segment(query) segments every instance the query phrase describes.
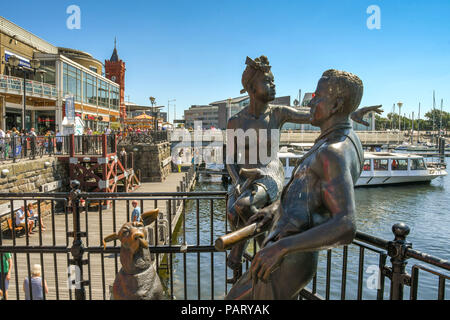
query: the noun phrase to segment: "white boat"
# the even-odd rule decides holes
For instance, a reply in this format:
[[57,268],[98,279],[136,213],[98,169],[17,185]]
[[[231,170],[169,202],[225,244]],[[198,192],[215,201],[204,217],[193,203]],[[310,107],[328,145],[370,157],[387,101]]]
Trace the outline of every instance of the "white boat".
[[382,152],[365,152],[364,157],[364,164],[362,173],[355,186],[364,186],[381,185],[407,183],[420,182],[429,182],[437,177],[446,176],[447,174],[446,170],[442,167],[435,167],[429,168],[424,160],[423,156],[411,154],[392,153]]
[[[364,164],[363,171],[360,177],[356,182],[355,187],[365,186],[384,185],[420,182],[428,182],[438,177],[447,175],[446,170],[442,167],[438,166],[428,167],[422,156],[411,154],[407,154],[380,152],[364,152]],[[291,152],[279,152],[278,156],[284,167],[285,173],[285,185],[289,180],[298,161],[302,158],[302,154]]]

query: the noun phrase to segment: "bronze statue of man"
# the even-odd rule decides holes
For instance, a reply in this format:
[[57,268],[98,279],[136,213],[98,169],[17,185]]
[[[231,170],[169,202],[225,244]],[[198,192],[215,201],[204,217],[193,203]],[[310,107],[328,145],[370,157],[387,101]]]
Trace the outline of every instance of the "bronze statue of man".
[[[228,120],[227,132],[232,132],[241,129],[245,132],[249,130],[254,130],[258,143],[245,142],[244,161],[239,162],[237,158],[237,148],[227,148],[227,169],[232,179],[233,184],[230,191],[227,212],[227,216],[232,230],[237,230],[247,225],[250,217],[256,214],[258,210],[278,200],[284,183],[284,172],[283,167],[277,156],[277,151],[269,157],[271,161],[261,161],[259,146],[266,143],[266,151],[272,150],[272,144],[279,141],[279,131],[285,122],[298,123],[310,123],[310,113],[298,110],[289,106],[269,105],[275,99],[275,88],[274,79],[269,62],[266,56],[262,56],[253,60],[247,56],[246,62],[247,66],[242,75],[242,84],[244,88],[240,93],[248,92],[250,99],[250,104]],[[239,269],[242,261],[242,255],[247,242],[241,242],[233,247],[228,257],[227,265],[234,270]],[[368,125],[362,118],[368,112],[373,111],[380,113],[378,106],[363,108],[351,114],[351,118],[360,123]],[[235,135],[233,145],[237,147],[237,139],[243,138]],[[253,164],[249,159],[256,154],[257,161]],[[276,135],[275,142],[271,135],[274,131]],[[256,239],[262,244],[263,236]],[[233,163],[229,163],[229,158],[233,159]],[[260,134],[264,132],[264,137]]]
[[311,280],[317,269],[318,251],[351,243],[356,231],[354,219],[355,214],[354,185],[361,173],[363,161],[363,150],[359,139],[352,129],[350,116],[359,106],[363,92],[363,82],[356,76],[350,73],[334,70],[325,71],[318,83],[314,96],[308,105],[310,109],[310,124],[320,127],[321,133],[311,150],[303,157],[295,169],[289,182],[283,189],[280,198],[254,215],[249,220],[271,225],[269,233],[265,239],[262,248],[253,259],[251,267],[235,284],[225,299],[295,299],[306,284]]

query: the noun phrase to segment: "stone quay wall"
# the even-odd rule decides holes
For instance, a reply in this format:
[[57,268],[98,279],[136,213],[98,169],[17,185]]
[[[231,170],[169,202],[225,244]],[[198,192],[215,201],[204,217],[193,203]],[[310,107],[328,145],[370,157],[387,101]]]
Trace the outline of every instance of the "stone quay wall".
[[160,142],[162,143],[150,144],[138,143],[133,145],[125,144],[120,144],[117,151],[121,151],[124,147],[127,154],[134,153],[134,172],[139,176],[140,175],[141,182],[163,182],[167,177],[171,171],[171,151],[169,142]]
[[[60,162],[54,157],[48,157],[39,159],[22,161],[15,163],[9,163],[0,165],[0,193],[31,193],[46,192],[69,191],[69,171],[67,163]],[[10,212],[10,200],[0,200],[0,217],[1,231],[7,228],[7,219],[11,217]],[[44,216],[51,212],[51,201],[41,201],[41,215]],[[24,201],[14,200],[14,210],[18,210]],[[37,201],[34,205],[34,210],[37,210]],[[5,169],[9,171],[7,174],[3,174]]]

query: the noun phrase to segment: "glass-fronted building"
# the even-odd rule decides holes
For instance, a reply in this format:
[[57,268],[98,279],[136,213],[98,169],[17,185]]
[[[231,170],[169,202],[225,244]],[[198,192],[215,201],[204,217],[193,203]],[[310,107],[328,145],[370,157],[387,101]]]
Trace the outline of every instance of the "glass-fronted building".
[[65,116],[65,102],[67,97],[74,96],[75,115],[82,119],[86,128],[90,128],[94,131],[103,132],[110,122],[116,122],[119,118],[119,98],[120,86],[116,83],[100,75],[96,72],[77,63],[61,54],[54,55],[50,54],[37,54],[37,57],[46,68],[50,71],[48,77],[51,82],[53,78],[58,90],[58,101],[61,108],[56,116],[56,122],[60,126]]

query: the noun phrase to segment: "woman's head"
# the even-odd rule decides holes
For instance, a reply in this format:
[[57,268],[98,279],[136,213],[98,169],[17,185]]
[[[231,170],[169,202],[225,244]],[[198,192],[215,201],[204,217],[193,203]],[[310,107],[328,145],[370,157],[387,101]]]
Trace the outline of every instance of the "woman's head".
[[252,97],[266,101],[272,101],[275,97],[275,90],[274,79],[269,62],[266,56],[262,56],[253,60],[247,56],[246,62],[247,66],[242,75],[241,81],[244,88],[241,93],[247,92]]

